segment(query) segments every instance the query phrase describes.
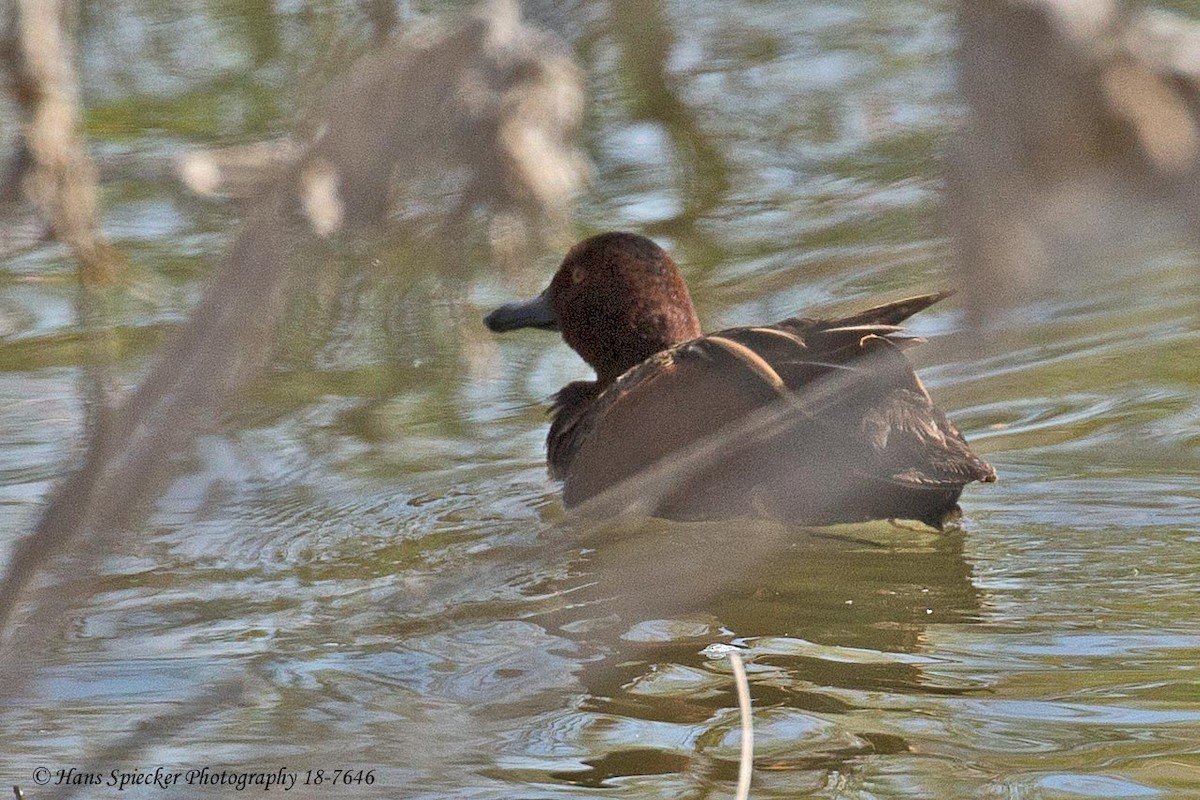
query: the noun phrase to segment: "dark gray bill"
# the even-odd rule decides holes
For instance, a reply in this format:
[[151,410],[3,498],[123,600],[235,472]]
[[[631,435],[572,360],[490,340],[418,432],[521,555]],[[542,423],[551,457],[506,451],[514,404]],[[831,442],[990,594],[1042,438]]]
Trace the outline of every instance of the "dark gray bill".
[[485,325],[493,332],[504,332],[522,328],[535,328],[557,331],[558,326],[552,305],[549,299],[549,288],[535,298],[525,301],[510,303],[497,308],[484,318]]

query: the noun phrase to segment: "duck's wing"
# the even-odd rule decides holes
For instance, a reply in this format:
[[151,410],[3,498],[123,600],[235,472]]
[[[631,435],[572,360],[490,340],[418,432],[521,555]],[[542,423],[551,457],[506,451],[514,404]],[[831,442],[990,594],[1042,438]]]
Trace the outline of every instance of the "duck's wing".
[[[899,300],[848,317],[832,320],[790,319],[770,328],[747,328],[725,334],[740,340],[767,358],[786,384],[799,408],[805,409],[816,425],[832,426],[856,447],[860,468],[874,476],[913,485],[940,488],[964,485],[972,481],[995,481],[994,469],[972,453],[961,433],[936,406],[902,351],[925,340],[906,333],[897,323],[950,295],[947,291]],[[784,347],[780,337],[766,332],[786,332],[804,347]]]
[[[814,369],[808,374],[795,374],[794,368],[790,384],[795,388],[832,370],[857,368],[862,372],[866,366],[852,363],[870,351],[870,346],[863,346],[875,336],[902,350],[925,342],[923,338],[906,333],[900,324],[911,316],[952,295],[951,290],[911,297],[877,306],[849,316],[835,319],[789,318],[774,325],[733,328],[711,335],[733,340],[744,345],[770,364],[811,365]],[[926,392],[905,360],[902,371],[911,376],[921,394]]]

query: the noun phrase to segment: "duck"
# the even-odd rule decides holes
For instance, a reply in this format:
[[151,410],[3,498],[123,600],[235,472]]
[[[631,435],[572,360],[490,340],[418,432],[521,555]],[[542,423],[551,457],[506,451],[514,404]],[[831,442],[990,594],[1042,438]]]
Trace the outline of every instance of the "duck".
[[925,341],[904,331],[901,322],[952,294],[944,290],[887,303],[838,319],[791,317],[770,325],[734,327],[703,335],[689,291],[672,256],[650,239],[631,232],[606,232],[573,245],[545,290],[530,300],[505,304],[485,316],[484,325],[497,334],[525,328],[555,331],[595,371],[595,380],[570,382],[553,396],[546,445],[550,477],[561,481],[565,507],[607,516],[624,511],[677,520],[765,517],[815,526],[883,520],[913,520],[941,530],[962,516],[958,500],[968,483],[996,481],[996,470],[972,452],[964,436],[934,403],[903,351]]

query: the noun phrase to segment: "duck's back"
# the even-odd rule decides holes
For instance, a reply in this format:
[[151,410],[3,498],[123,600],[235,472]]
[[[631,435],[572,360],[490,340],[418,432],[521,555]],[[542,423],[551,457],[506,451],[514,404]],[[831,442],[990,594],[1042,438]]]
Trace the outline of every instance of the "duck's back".
[[933,404],[901,350],[921,340],[903,335],[896,324],[945,295],[928,295],[886,305],[840,320],[790,319],[773,326],[736,328],[701,337],[660,354],[631,369],[596,397],[580,383],[563,394],[549,437],[551,468],[563,480],[566,505],[614,505],[679,519],[767,515],[815,525],[897,517],[921,520],[939,527],[953,511],[966,482],[995,480],[992,468],[972,454],[960,433]]

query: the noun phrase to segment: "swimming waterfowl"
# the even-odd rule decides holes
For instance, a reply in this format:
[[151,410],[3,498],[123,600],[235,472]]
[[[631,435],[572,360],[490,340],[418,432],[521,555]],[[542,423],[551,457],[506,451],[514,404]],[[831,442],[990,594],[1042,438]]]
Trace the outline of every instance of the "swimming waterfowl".
[[570,250],[546,290],[532,300],[501,306],[484,319],[495,333],[524,328],[555,330],[595,371],[597,380],[571,382],[555,395],[547,444],[550,474],[563,482],[564,503],[571,508],[617,492],[639,510],[679,520],[763,515],[813,525],[896,518],[918,520],[939,529],[959,515],[958,498],[967,483],[995,481],[994,469],[972,453],[963,436],[934,404],[902,351],[924,340],[905,334],[898,324],[950,294],[942,291],[881,305],[841,319],[790,318],[769,326],[736,327],[703,336],[688,290],[672,258],[650,239],[632,233],[609,232],[584,240]]

